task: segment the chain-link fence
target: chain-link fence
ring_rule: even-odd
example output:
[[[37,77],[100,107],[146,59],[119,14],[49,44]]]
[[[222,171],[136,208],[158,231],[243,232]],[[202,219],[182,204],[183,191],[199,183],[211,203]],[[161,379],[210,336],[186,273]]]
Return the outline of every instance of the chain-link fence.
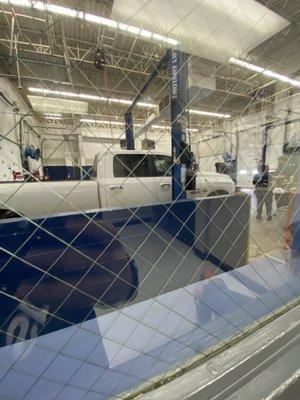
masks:
[[[1,112],[0,161],[0,399],[85,399],[132,398],[177,376],[257,329],[298,302],[300,289],[298,269],[299,259],[299,117],[298,82],[294,63],[294,11],[279,2],[248,2],[168,2],[108,1],[58,4],[23,1],[0,1]],[[170,54],[188,53],[187,62],[174,72],[170,58],[158,72],[156,66],[168,47]],[[128,149],[128,128],[123,115],[138,94],[139,99],[132,113],[134,149]],[[186,91],[174,94],[174,79],[185,81]],[[156,75],[144,92],[143,85],[154,70]],[[283,33],[293,39],[281,47]],[[278,59],[274,54],[274,42],[278,52]]]

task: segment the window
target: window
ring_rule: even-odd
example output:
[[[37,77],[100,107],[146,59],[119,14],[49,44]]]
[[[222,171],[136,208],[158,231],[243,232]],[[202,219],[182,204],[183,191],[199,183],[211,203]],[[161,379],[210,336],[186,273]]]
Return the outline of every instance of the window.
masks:
[[[147,177],[151,176],[150,171],[148,164],[148,157],[144,154],[120,154],[115,156],[113,162],[113,167],[114,177]]]
[[[153,160],[155,168],[155,176],[171,176],[172,168],[172,163],[173,165],[172,159],[170,156],[158,155],[154,155],[153,158]]]

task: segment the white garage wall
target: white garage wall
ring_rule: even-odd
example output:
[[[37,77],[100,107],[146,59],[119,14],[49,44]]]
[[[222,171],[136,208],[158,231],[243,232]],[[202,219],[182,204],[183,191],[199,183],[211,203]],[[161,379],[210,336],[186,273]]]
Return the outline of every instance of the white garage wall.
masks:
[[[155,150],[171,155],[171,139],[170,132],[165,130],[160,130],[156,132],[151,132],[147,133],[147,139],[152,140],[154,140],[156,144]],[[139,148],[141,148],[141,142],[144,137],[142,137],[136,142],[140,142],[136,144],[138,144]]]
[[[277,127],[273,128],[268,131],[267,152],[266,159],[270,169],[276,169],[277,167],[277,163],[278,157],[282,155],[282,151],[284,143],[284,127]]]
[[[222,155],[226,152],[235,156],[235,135],[226,135],[223,133],[210,131],[209,134],[217,137],[210,139],[200,139],[197,143],[197,149],[195,153],[199,165],[199,169],[203,171],[207,171],[216,172],[215,163],[218,162],[223,161]],[[192,139],[195,140],[195,137]]]
[[[86,164],[87,165],[92,165],[94,160],[94,157],[98,154],[104,152],[113,151],[121,148],[120,147],[120,146],[117,142],[117,144],[109,142],[88,142],[83,139],[83,150],[85,158]]]
[[[111,151],[120,149],[119,140],[125,138],[123,130],[117,129],[112,130],[110,129],[85,127],[71,128],[66,129],[62,126],[61,128],[51,128],[43,129],[43,159],[46,166],[78,165],[76,159],[78,158],[76,142],[78,135],[82,135],[82,142],[83,158],[86,165],[92,165],[95,155],[102,152]],[[170,133],[166,131],[148,133],[147,138],[156,142],[156,150],[164,153],[171,154],[171,142]],[[135,145],[137,150],[142,149],[142,140],[144,137],[136,138]]]
[[[237,153],[237,167],[238,171],[237,178],[237,184],[246,187],[252,186],[253,173],[261,156],[262,140],[262,129],[257,127],[245,129],[245,127],[250,126],[239,119],[232,124],[235,128],[238,126],[243,129],[238,132],[238,139],[235,134],[223,135],[219,138],[206,140],[205,142],[200,142],[198,146],[198,155],[200,162],[200,169],[215,172],[215,163],[219,161],[223,161],[222,155],[226,152],[230,154],[235,158]],[[226,132],[226,126],[224,126],[224,132]],[[231,130],[228,132],[234,132],[231,126]],[[236,149],[236,143],[238,143],[238,149]]]
[[[245,130],[239,133],[238,134],[238,143],[237,172],[237,184],[243,187],[252,187],[253,176],[255,175],[255,171],[258,163],[261,158],[262,154],[262,129],[258,127],[253,127],[255,128]]]
[[[0,78],[0,90],[11,103],[15,104],[19,111],[14,111],[14,108],[6,102],[4,98],[0,97],[0,117],[1,121],[0,134],[0,181],[13,181],[13,171],[22,172],[22,166],[20,146],[20,126],[19,121],[23,118],[29,124],[23,123],[22,135],[23,147],[27,145],[32,145],[36,147],[40,147],[40,139],[30,127],[36,124],[35,119],[28,115],[29,109],[15,88],[4,78]],[[32,167],[34,169],[38,168],[39,163],[33,160]]]
[[[2,140],[0,143],[0,181],[13,181],[13,171],[22,171],[20,152],[19,146],[7,140]]]
[[[205,130],[192,136],[192,148],[202,170],[215,171],[215,163],[223,160],[222,155],[227,152],[235,156],[236,152],[235,145],[235,135],[229,133],[238,132],[238,184],[245,186],[252,186],[253,174],[258,161],[261,157],[263,133],[263,125],[267,119],[267,114],[275,116],[280,121],[284,121],[289,107],[291,110],[290,119],[299,119],[299,121],[287,126],[287,136],[292,143],[300,143],[300,96],[296,92],[290,99],[286,100],[279,99],[275,104],[273,112],[265,110],[247,115],[241,118],[237,118],[224,121],[214,130]],[[112,149],[119,149],[119,139],[125,137],[122,129],[116,129],[92,128],[88,126],[66,129],[62,125],[61,129],[48,128],[50,129],[34,128],[43,137],[39,138],[24,123],[23,128],[23,139],[24,145],[33,145],[41,148],[41,139],[43,139],[43,164],[50,166],[79,165],[92,165],[95,154]],[[20,117],[13,112],[12,108],[4,100],[0,98],[1,132],[2,137],[8,133],[7,137],[10,141],[3,139],[0,144],[0,180],[13,180],[12,171],[22,171],[19,143],[20,133],[17,123]],[[284,126],[270,129],[267,150],[267,162],[271,169],[276,169],[278,157],[282,154],[282,148],[284,141]],[[10,101],[15,102],[20,110],[19,114],[28,114],[28,108],[15,88],[6,79],[0,78],[0,89]],[[156,150],[166,153],[171,155],[171,140],[169,131],[152,131],[147,134],[147,138],[156,141]],[[82,135],[82,152],[81,157],[78,152],[77,135]],[[29,116],[25,118],[30,126],[40,126],[34,118]],[[136,140],[136,149],[141,149],[142,136]],[[206,140],[208,134],[220,136],[212,139]],[[67,136],[72,134],[74,139],[66,140]],[[34,169],[41,164],[34,162]]]
[[[18,145],[20,132],[17,124],[18,116],[13,112],[12,108],[4,99],[0,97],[1,132],[0,145],[0,181],[8,181],[13,180],[13,171],[22,171],[20,149]],[[5,79],[1,78],[0,81],[0,85],[1,91],[11,102],[15,100],[15,97],[12,89]]]
[[[271,118],[277,122],[284,122],[287,114],[287,108],[291,109],[290,119],[295,119],[299,118],[299,121],[291,124],[287,126],[287,136],[291,143],[300,144],[300,96],[297,94],[288,101],[279,101],[274,108],[272,112],[269,110],[264,110],[241,117],[224,121],[214,132],[210,129],[206,130],[199,134],[193,136],[193,141],[197,141],[197,149],[195,152],[198,157],[201,170],[215,171],[215,162],[223,160],[221,154],[227,152],[235,155],[235,142],[234,135],[232,135],[232,144],[226,135],[208,140],[204,138],[208,135],[212,135],[218,130],[225,132],[238,132],[238,172],[237,176],[238,180],[238,184],[244,187],[252,187],[253,176],[257,167],[257,163],[262,158],[263,134],[263,125]],[[278,157],[282,154],[282,149],[284,142],[284,132],[286,128],[283,125],[269,130],[267,146],[267,163],[271,169],[276,169]]]
[[[63,138],[50,136],[48,137],[44,137],[42,151],[43,149],[43,165],[51,166],[62,165],[69,165],[71,164],[66,164],[66,160],[70,159],[70,163],[73,159],[73,152],[68,142]]]
[[[282,103],[282,102],[279,103],[279,107],[283,108],[285,110],[290,109],[291,111],[289,118],[291,120],[297,120],[297,121],[287,126],[287,138],[291,145],[299,145],[300,143],[300,93],[298,92],[293,95],[288,101]],[[300,78],[299,76],[298,79]]]

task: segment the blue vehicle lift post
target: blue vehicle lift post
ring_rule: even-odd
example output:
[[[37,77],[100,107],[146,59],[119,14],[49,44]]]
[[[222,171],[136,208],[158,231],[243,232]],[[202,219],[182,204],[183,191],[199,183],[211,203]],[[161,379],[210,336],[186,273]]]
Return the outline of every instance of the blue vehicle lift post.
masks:
[[[266,167],[267,146],[268,142],[268,135],[269,131],[272,127],[272,125],[273,124],[269,123],[265,125],[263,132],[263,140],[262,157],[262,171],[265,171]]]
[[[186,128],[187,122],[186,109],[188,101],[187,84],[188,71],[187,62],[187,54],[176,50],[169,50],[170,57],[169,58],[171,77],[171,115],[172,155],[173,159],[172,176],[172,200],[185,199],[186,197],[185,187],[186,181],[186,161],[184,159],[186,144]]]
[[[160,70],[167,66],[167,62],[169,54],[168,49],[155,67],[154,71],[150,74],[147,80],[134,99],[132,103],[126,111],[124,115],[125,119],[125,126],[126,148],[129,150],[134,150],[135,148],[134,140],[133,123],[133,119],[132,112],[135,106],[142,97],[145,92],[155,77],[159,74]]]
[[[126,144],[126,148],[129,150],[134,150],[135,148],[134,136],[133,127],[133,121],[132,112],[130,111],[128,112],[126,112],[124,116],[125,118],[125,130]]]
[[[186,141],[186,127],[187,123],[186,108],[188,102],[187,85],[188,70],[187,63],[188,54],[172,49],[168,49],[155,68],[127,110],[124,115],[125,119],[125,127],[126,147],[129,151],[135,149],[132,112],[135,106],[141,98],[154,78],[158,75],[159,71],[164,68],[169,67],[170,75],[171,101],[171,115],[172,155],[173,159],[172,176],[172,199],[175,200],[186,198],[185,188],[186,182],[186,150],[187,146]]]

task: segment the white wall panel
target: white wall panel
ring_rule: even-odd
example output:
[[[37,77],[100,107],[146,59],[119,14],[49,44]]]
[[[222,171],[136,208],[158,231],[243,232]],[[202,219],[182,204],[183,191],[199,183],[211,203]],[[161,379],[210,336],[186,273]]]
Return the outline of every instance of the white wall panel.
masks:
[[[19,146],[7,140],[3,140],[0,144],[0,181],[13,181],[13,171],[22,171],[20,152]]]
[[[37,148],[40,147],[40,139],[29,126],[36,125],[36,120],[30,115],[30,111],[14,87],[4,78],[0,78],[0,85],[1,91],[9,101],[15,104],[19,111],[14,112],[13,107],[6,102],[3,98],[0,98],[0,117],[1,121],[0,132],[1,137],[0,148],[0,181],[9,181],[13,180],[12,170],[22,172],[21,152],[19,147],[20,139],[22,140],[23,148],[28,145],[32,145]],[[38,169],[40,165],[40,161],[38,162],[33,159],[31,164],[33,169]],[[19,120],[22,118],[27,121],[27,125],[24,121],[21,136]]]

